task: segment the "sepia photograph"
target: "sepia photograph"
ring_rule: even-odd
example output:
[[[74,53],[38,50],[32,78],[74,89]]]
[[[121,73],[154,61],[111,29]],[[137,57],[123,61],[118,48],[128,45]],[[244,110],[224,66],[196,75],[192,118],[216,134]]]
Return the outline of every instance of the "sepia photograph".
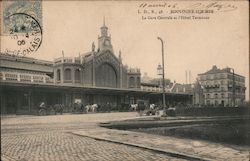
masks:
[[[249,2],[245,0],[185,0],[164,0],[160,1],[142,0],[73,0],[1,0],[0,5],[0,96],[1,118],[1,161],[170,161],[184,160],[193,161],[250,161],[250,136],[249,57]]]

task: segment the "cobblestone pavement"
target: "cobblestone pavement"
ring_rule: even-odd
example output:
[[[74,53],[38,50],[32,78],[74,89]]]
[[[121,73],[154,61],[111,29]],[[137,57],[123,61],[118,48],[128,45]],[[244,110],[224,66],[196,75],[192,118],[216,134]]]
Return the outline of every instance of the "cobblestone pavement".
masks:
[[[153,151],[140,148],[93,139],[88,137],[78,136],[71,133],[71,131],[79,130],[85,131],[97,129],[97,123],[102,122],[132,118],[137,115],[134,113],[106,113],[104,114],[67,115],[49,116],[27,116],[1,117],[1,160],[5,161],[9,160],[28,161],[55,161],[59,160],[68,161],[80,160],[99,161],[117,161],[121,160],[132,161],[163,160],[181,160],[183,159],[176,158],[163,154],[157,153]]]
[[[111,129],[103,128],[97,128],[99,129],[84,131],[80,130],[74,131],[72,133],[83,136],[87,136],[91,138],[94,138],[107,141],[114,142],[122,143],[128,145],[133,145],[138,147],[142,147],[150,149],[154,149],[155,151],[159,151],[169,153],[180,158],[187,158],[188,160],[201,159],[199,160],[224,161],[249,161],[249,147],[245,146],[228,145],[216,143],[200,140],[184,139],[172,137],[155,135],[137,132],[120,130]]]

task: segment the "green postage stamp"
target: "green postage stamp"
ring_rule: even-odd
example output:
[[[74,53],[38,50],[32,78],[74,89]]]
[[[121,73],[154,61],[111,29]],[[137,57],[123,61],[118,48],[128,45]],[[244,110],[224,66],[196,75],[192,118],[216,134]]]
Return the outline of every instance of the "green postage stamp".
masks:
[[[38,50],[41,45],[42,41],[42,1],[3,1],[2,4],[2,14],[1,12],[2,20],[1,26],[2,30],[2,35],[4,35],[3,41],[6,42],[4,47],[6,53],[11,54],[22,56],[33,53]]]

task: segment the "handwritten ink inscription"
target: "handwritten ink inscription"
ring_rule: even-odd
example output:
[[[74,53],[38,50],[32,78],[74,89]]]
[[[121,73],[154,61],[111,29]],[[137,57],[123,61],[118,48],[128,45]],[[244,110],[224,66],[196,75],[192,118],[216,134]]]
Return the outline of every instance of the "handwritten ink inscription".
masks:
[[[165,20],[163,19],[170,20],[197,20],[206,19],[204,20],[210,19],[211,15],[218,13],[227,12],[231,12],[238,9],[237,6],[228,2],[195,2],[181,3],[175,2],[177,3],[169,2],[161,2],[157,3],[151,2],[144,2],[139,4],[138,8],[137,13],[141,18],[143,20]]]

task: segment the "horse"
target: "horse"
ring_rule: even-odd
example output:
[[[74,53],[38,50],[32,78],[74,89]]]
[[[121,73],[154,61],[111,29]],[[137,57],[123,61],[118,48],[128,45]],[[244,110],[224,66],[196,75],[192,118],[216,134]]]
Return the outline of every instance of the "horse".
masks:
[[[94,104],[91,106],[92,112],[96,112],[98,107],[98,105],[96,104]]]
[[[137,111],[138,107],[138,104],[131,104],[130,106],[130,110],[135,111]]]
[[[84,109],[82,104],[77,102],[73,104],[73,107],[72,112],[75,113],[79,113],[83,112]]]
[[[64,106],[63,104],[55,104],[53,107],[53,109],[55,113],[55,116],[58,112],[59,113],[62,115]]]
[[[156,106],[155,104],[150,104],[150,110],[154,110]]]
[[[85,106],[85,109],[86,113],[91,112],[96,112],[98,108],[98,105],[96,104],[89,105],[89,104]]]
[[[85,108],[86,113],[88,113],[90,110],[91,109],[91,105],[87,104],[84,108]]]

